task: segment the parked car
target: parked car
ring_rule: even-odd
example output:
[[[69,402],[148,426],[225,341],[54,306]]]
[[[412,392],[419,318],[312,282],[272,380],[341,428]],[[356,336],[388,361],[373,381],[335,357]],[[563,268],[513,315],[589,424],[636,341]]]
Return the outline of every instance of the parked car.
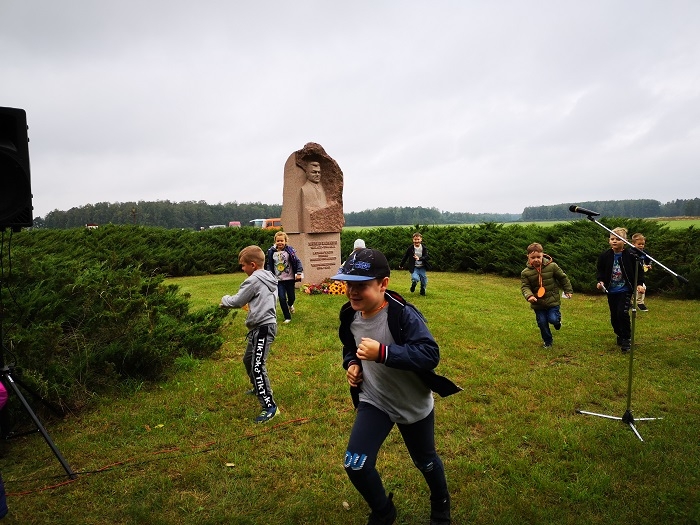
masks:
[[[258,228],[266,229],[271,230],[277,230],[282,228],[281,218],[269,218],[265,219],[255,219],[250,221],[251,226]]]

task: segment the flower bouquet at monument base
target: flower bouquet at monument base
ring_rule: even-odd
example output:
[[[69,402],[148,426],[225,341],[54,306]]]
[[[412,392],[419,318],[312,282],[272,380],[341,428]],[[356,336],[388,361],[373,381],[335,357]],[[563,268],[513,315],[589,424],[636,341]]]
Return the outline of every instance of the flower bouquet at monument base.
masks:
[[[343,281],[335,281],[330,279],[326,279],[317,284],[304,283],[302,286],[302,291],[307,294],[312,295],[328,294],[331,295],[345,295],[346,291],[346,283]]]

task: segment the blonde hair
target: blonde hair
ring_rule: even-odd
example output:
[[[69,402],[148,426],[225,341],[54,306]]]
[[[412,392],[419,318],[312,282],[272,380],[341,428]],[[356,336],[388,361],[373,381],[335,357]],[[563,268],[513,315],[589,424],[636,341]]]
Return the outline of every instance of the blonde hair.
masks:
[[[251,245],[244,248],[239,252],[239,262],[251,263],[255,263],[259,268],[263,268],[265,261],[265,255],[263,251],[260,247],[255,245]]]
[[[627,229],[623,227],[617,227],[612,230],[612,232],[616,234],[620,237],[626,240],[627,238]]]
[[[275,241],[276,241],[278,237],[283,237],[286,244],[288,241],[288,235],[284,232],[282,231],[278,231],[274,236]]]
[[[646,240],[643,234],[639,233],[635,233],[632,237],[632,241],[640,241],[638,240],[644,241]]]
[[[543,252],[543,246],[539,243],[531,243],[527,248],[527,254],[529,254],[535,252]]]

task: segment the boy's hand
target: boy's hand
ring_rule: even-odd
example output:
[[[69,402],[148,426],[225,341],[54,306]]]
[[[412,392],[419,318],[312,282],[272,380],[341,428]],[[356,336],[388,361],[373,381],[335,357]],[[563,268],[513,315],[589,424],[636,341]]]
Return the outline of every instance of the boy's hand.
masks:
[[[368,338],[362,338],[357,350],[356,355],[360,360],[376,361],[379,356],[380,344],[378,341]]]
[[[535,303],[536,303],[538,299],[535,295],[531,295],[527,297],[527,301],[534,304]]]
[[[356,364],[351,364],[348,368],[346,372],[346,377],[350,386],[357,387],[363,381],[362,374],[362,370],[360,366]]]
[[[564,297],[568,298],[566,299],[571,299],[571,298],[573,294],[571,293],[564,293]]]

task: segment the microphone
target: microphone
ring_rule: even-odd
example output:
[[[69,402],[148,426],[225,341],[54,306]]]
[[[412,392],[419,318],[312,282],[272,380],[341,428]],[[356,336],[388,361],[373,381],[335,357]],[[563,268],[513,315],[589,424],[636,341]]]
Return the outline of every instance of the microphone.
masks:
[[[594,216],[598,216],[601,214],[594,211],[589,210],[575,205],[568,206],[570,211],[575,213],[579,213],[588,215],[589,217]]]

